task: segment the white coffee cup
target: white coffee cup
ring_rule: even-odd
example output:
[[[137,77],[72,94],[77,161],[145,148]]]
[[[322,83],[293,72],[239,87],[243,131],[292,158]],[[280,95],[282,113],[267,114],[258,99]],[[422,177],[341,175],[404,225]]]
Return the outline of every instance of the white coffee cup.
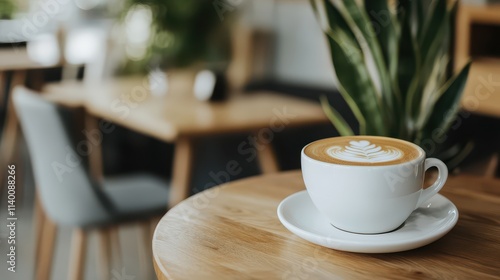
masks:
[[[303,178],[309,195],[319,212],[326,216],[334,227],[347,231],[357,233],[371,234],[388,232],[396,229],[401,226],[414,210],[423,204],[438,192],[443,187],[448,175],[447,166],[441,161],[434,158],[425,159],[425,152],[418,146],[412,143],[392,138],[372,136],[353,136],[351,137],[337,137],[319,140],[306,145],[301,151],[301,161]],[[439,175],[437,179],[430,187],[423,189],[425,171],[432,167],[437,167]]]

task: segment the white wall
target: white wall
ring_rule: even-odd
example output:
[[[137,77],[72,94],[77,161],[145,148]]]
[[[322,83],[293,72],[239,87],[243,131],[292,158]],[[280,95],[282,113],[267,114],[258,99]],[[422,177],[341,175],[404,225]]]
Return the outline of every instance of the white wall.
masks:
[[[274,67],[274,72],[275,78],[279,81],[330,88],[334,88],[336,83],[327,43],[326,39],[316,19],[313,11],[310,5],[309,1],[278,1],[275,7],[274,20],[274,24],[273,28],[276,33],[276,45]]]
[[[248,0],[244,10],[245,20],[254,28],[268,30],[275,35],[275,48],[269,56],[269,73],[273,79],[281,82],[326,88],[334,88],[336,83],[327,43],[308,0]]]

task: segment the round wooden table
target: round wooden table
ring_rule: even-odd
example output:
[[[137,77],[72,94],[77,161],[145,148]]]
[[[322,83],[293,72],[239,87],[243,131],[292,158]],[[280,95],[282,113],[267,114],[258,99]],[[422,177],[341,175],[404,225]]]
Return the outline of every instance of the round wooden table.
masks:
[[[445,236],[432,244],[410,251],[387,254],[364,254],[344,252],[325,248],[305,241],[288,231],[279,221],[276,212],[278,204],[289,195],[305,188],[299,171],[250,178],[226,184],[200,193],[182,202],[168,212],[157,226],[153,239],[153,253],[155,269],[159,279],[311,279],[438,278],[484,279],[498,277],[500,270],[498,263],[500,256],[500,186],[498,181],[460,176],[450,177],[442,193],[459,208],[460,218],[456,226]]]

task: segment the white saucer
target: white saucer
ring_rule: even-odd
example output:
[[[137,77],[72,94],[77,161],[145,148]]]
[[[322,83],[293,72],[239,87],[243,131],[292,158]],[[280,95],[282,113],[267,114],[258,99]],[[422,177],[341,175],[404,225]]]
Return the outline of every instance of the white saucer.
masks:
[[[326,217],[319,213],[305,190],[286,197],[278,206],[277,213],[282,224],[293,233],[306,240],[325,247],[344,251],[368,253],[384,253],[404,251],[420,247],[435,241],[443,236],[452,229],[457,222],[459,214],[454,204],[442,195],[437,194],[421,207],[415,210],[405,222],[403,226],[396,230],[388,233],[370,235],[350,233],[337,229],[330,224]]]

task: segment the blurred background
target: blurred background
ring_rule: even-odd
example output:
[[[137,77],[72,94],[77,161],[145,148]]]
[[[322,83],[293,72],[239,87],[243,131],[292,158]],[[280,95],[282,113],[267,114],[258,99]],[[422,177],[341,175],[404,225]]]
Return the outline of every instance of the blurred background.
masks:
[[[256,124],[249,132],[238,120],[260,115],[258,108],[266,106],[266,98],[255,109],[225,108],[224,101],[265,93],[285,98],[281,104],[298,110],[290,113],[298,116],[295,124],[273,131],[268,139],[279,170],[300,169],[300,150],[310,141],[340,135],[322,111],[319,101],[323,95],[355,131],[358,126],[357,120],[339,91],[327,41],[308,0],[29,0],[0,0],[0,130],[2,134],[2,164],[16,164],[20,176],[17,182],[18,242],[18,272],[12,273],[1,267],[0,279],[34,279],[35,267],[34,247],[36,233],[33,220],[34,181],[28,147],[18,125],[10,121],[12,88],[16,85],[24,85],[56,103],[75,144],[89,135],[82,133],[87,113],[96,121],[110,119],[116,127],[111,133],[103,133],[97,167],[92,158],[83,157],[88,169],[109,176],[146,172],[168,181],[181,169],[176,169],[177,137],[167,135],[168,126],[142,127],[125,118],[120,123],[106,116],[106,108],[93,115],[88,106],[92,100],[105,100],[107,90],[116,92],[117,96],[154,81],[148,95],[159,98],[151,104],[161,105],[162,99],[177,95],[185,95],[199,103],[190,107],[189,103],[179,103],[177,110],[188,111],[197,108],[199,122],[216,131],[218,127],[205,112],[223,107],[232,113],[220,117],[237,120],[223,133],[203,133],[193,138],[188,184],[189,193],[193,194],[219,183],[265,173],[266,158],[251,157],[242,150],[253,143],[248,134],[261,131]],[[455,174],[465,173],[492,177],[499,176],[498,155],[500,147],[500,7],[493,1],[462,1],[451,21],[450,72],[464,65],[469,58],[473,61],[457,120],[453,124],[445,144],[447,153],[441,155]],[[109,279],[143,279],[138,252],[142,245],[135,241],[137,229],[130,224],[119,231],[123,263],[110,269]],[[67,279],[71,228],[59,227],[52,265],[52,279]],[[97,279],[96,264],[91,257],[98,252],[92,234],[88,246],[85,279]],[[213,178],[235,160],[242,169],[219,180]],[[176,111],[166,112],[152,105],[155,116],[176,117]],[[1,221],[6,217],[6,188],[2,186]],[[2,255],[6,250],[7,230],[3,226],[0,232]],[[183,116],[173,122],[183,128],[191,121]],[[154,123],[148,116],[137,115],[129,115]],[[133,278],[123,278],[123,270]],[[315,114],[301,111],[301,106]]]

